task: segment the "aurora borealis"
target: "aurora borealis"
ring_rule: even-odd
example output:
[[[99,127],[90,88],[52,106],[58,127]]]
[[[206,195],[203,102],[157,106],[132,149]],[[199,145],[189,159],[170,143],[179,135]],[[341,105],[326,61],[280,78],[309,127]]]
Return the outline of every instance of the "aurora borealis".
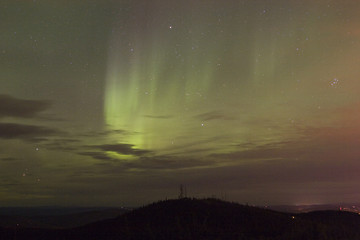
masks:
[[[326,0],[316,1],[255,0],[147,1],[55,1],[36,0],[32,1],[1,1],[0,9],[0,203],[4,206],[60,205],[65,206],[100,206],[139,205],[160,199],[177,197],[179,184],[186,184],[190,197],[226,196],[228,200],[258,204],[311,204],[349,202],[358,202],[360,198],[360,111],[360,71],[358,66],[360,61],[360,4],[355,1]]]

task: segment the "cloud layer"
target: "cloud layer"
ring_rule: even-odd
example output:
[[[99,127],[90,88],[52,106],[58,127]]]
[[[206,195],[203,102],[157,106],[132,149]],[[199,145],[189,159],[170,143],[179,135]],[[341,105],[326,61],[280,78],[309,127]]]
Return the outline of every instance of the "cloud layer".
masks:
[[[31,118],[35,117],[38,113],[42,112],[48,109],[51,105],[49,101],[39,100],[28,100],[18,99],[8,95],[0,95],[0,118],[7,117],[27,118]]]
[[[42,138],[49,136],[57,134],[61,133],[60,132],[54,129],[49,128],[45,127],[29,125],[10,123],[0,123],[0,138],[5,139],[12,139],[33,140],[37,140],[39,141],[44,139]]]

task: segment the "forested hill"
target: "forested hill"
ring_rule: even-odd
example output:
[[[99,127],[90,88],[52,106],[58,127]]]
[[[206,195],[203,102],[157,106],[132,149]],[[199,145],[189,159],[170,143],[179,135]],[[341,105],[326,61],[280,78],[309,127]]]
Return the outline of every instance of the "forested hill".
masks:
[[[173,240],[182,239],[206,240],[217,239],[242,239],[293,240],[314,239],[318,240],[335,239],[360,240],[360,216],[354,213],[334,211],[327,211],[293,215],[288,213],[284,213],[212,199],[201,200],[184,198],[186,199],[160,201],[122,215],[114,219],[107,220],[68,230],[45,230],[17,229],[16,239],[135,239]],[[2,236],[12,237],[11,233],[6,230]],[[12,239],[3,237],[2,239]]]

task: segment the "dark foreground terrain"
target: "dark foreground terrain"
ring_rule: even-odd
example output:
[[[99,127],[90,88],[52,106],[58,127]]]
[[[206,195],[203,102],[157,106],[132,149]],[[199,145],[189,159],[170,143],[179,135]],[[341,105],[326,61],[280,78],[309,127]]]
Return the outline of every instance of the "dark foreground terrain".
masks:
[[[11,228],[17,227],[28,228],[58,229],[72,228],[107,219],[114,218],[129,211],[127,208],[80,208],[42,207],[40,208],[0,208],[0,227]]]
[[[290,240],[310,240],[314,239],[318,240],[337,239],[360,240],[360,216],[354,213],[337,211],[322,211],[300,214],[284,213],[212,199],[199,200],[195,199],[178,199],[158,202],[129,212],[113,219],[101,221],[76,228],[59,230],[54,229],[0,228],[0,239],[98,239],[152,239],[156,240],[187,239],[205,240],[220,239],[233,239]]]

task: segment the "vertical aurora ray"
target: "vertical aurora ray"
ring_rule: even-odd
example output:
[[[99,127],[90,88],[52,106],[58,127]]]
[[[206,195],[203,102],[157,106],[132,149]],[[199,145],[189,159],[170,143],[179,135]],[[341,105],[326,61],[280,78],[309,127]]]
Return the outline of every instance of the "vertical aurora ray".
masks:
[[[133,0],[107,1],[93,0],[85,4],[81,1],[19,1],[2,1],[0,51],[0,139],[2,146],[0,153],[2,206],[25,205],[98,205],[115,206],[154,201],[174,193],[174,187],[186,180],[200,196],[212,195],[217,188],[229,192],[235,201],[252,202],[256,205],[309,202],[351,202],[359,200],[360,90],[360,70],[359,66],[360,46],[360,1],[328,0],[309,1],[265,0]]]
[[[244,19],[242,15],[230,15],[231,9],[208,10],[195,3],[194,10],[187,8],[179,18],[174,20],[171,11],[159,14],[153,5],[145,15],[141,8],[133,10],[131,23],[121,24],[122,28],[115,29],[109,52],[105,100],[105,119],[111,129],[123,129],[136,133],[122,140],[136,148],[156,150],[177,148],[174,144],[185,145],[191,142],[205,142],[202,147],[213,148],[216,152],[220,143],[210,143],[206,140],[227,133],[234,142],[246,137],[252,129],[242,126],[237,119],[248,120],[261,117],[257,112],[259,102],[265,101],[264,90],[284,75],[278,73],[280,63],[284,61],[287,49],[281,54],[280,41],[274,36],[264,38],[270,31],[251,31],[254,26],[266,24],[254,22],[249,19]],[[212,113],[217,116],[195,118],[203,113]],[[260,127],[253,135],[268,135]],[[247,91],[249,87],[255,89],[255,95]],[[222,120],[231,119],[224,125]],[[201,10],[202,15],[193,14]],[[286,25],[282,28],[286,30],[290,27]],[[224,152],[227,147],[221,146]],[[277,24],[275,21],[267,25]],[[249,102],[246,107],[243,102]],[[171,18],[174,22],[182,24],[173,24]]]
[[[321,56],[326,48],[321,44],[323,39],[318,37],[317,32],[324,24],[315,17],[305,19],[308,13],[306,6],[297,8],[298,17],[294,18],[294,12],[285,11],[281,6],[272,6],[271,11],[265,6],[258,6],[245,1],[240,4],[231,3],[223,8],[218,8],[215,1],[207,7],[199,3],[170,7],[162,3],[145,3],[133,7],[129,16],[120,18],[118,27],[114,27],[109,52],[105,94],[105,120],[110,129],[122,129],[135,133],[124,138],[121,142],[132,144],[134,148],[170,152],[178,146],[186,146],[191,142],[203,143],[196,147],[216,152],[234,151],[236,144],[252,141],[257,145],[283,141],[294,136],[295,132],[290,119],[301,117],[296,109],[290,103],[303,107],[309,113],[307,118],[311,118],[313,111],[313,101],[303,99],[303,94],[321,92],[323,82],[318,81],[318,74],[313,71],[315,64],[309,60]],[[227,140],[214,142],[209,140],[226,136]],[[332,62],[330,58],[323,63],[324,66]],[[187,149],[196,148],[189,145]],[[186,156],[186,150],[181,153]]]
[[[197,49],[202,48],[198,42],[206,39],[199,33],[180,43],[178,36],[180,31],[186,31],[177,26],[163,23],[163,18],[152,17],[150,12],[148,18],[135,14],[135,21],[128,25],[128,29],[116,29],[109,53],[105,93],[105,120],[111,129],[124,129],[136,133],[126,139],[127,143],[134,145],[134,148],[149,149],[165,148],[170,144],[174,144],[174,139],[191,130],[190,123],[193,119],[193,115],[201,113],[198,108],[207,96],[214,80],[214,67],[217,56],[215,43],[204,49]],[[205,52],[211,47],[213,51]],[[124,31],[127,36],[124,40]],[[205,57],[209,60],[204,61]]]

